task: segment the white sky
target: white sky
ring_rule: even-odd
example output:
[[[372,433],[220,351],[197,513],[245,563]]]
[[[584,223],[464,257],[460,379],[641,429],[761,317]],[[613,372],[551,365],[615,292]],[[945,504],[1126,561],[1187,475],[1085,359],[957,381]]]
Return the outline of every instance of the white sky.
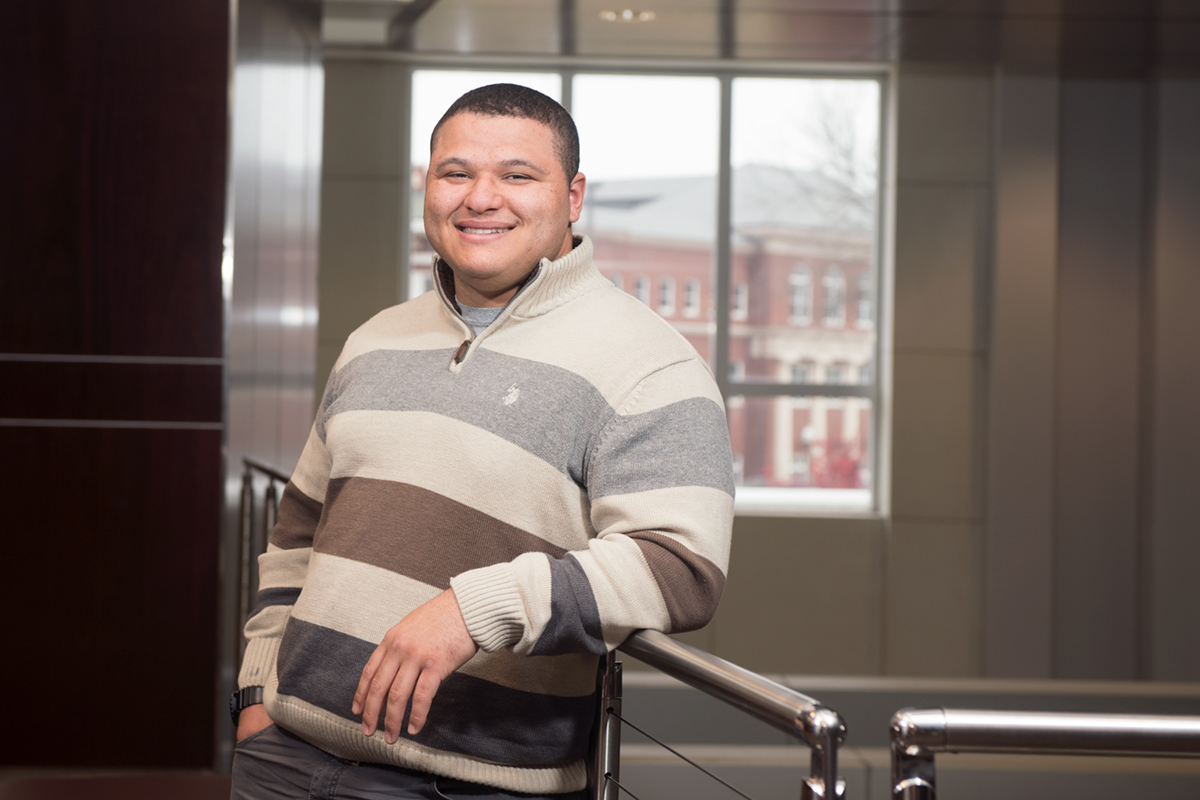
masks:
[[[719,81],[706,77],[578,74],[574,79],[573,115],[581,137],[581,170],[593,181],[629,178],[695,176],[716,173],[719,129]],[[732,162],[735,167],[752,161],[808,170],[819,165],[825,148],[821,120],[830,114],[841,117],[843,134],[853,136],[856,160],[866,165],[874,164],[878,133],[878,83],[868,80],[823,80],[803,78],[739,78],[734,81],[732,143]],[[454,99],[470,89],[496,82],[511,82],[529,86],[561,100],[561,83],[557,73],[478,72],[421,70],[414,72],[412,163],[428,164],[428,141],[434,125]]]

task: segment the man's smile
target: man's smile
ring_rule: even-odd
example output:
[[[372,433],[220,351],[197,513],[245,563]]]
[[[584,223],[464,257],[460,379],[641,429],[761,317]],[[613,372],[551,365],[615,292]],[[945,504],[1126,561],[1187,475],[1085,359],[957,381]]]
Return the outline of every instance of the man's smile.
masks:
[[[461,225],[457,228],[463,232],[468,234],[487,235],[493,235],[507,232],[513,228],[509,227],[472,227]]]

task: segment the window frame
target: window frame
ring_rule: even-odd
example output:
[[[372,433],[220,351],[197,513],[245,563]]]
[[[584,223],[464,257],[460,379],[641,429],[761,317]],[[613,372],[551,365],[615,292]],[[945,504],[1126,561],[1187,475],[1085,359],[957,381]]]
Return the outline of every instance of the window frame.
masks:
[[[870,464],[872,479],[869,506],[864,510],[828,512],[806,506],[736,510],[739,516],[821,516],[829,512],[844,516],[882,517],[889,512],[890,392],[885,390],[892,371],[883,358],[890,348],[891,248],[893,237],[894,182],[891,178],[894,160],[894,66],[882,64],[835,64],[737,61],[713,59],[653,59],[558,56],[496,56],[394,52],[380,56],[404,62],[403,96],[400,102],[401,174],[411,174],[411,106],[413,75],[417,70],[441,70],[556,73],[561,79],[560,103],[571,112],[573,80],[577,74],[717,77],[720,86],[719,143],[713,275],[713,373],[727,406],[739,407],[746,397],[859,398],[871,401],[872,442]],[[870,326],[876,331],[871,384],[850,383],[795,382],[736,379],[731,375],[730,348],[732,323],[740,322],[732,310],[732,182],[731,145],[733,81],[742,77],[872,80],[878,84],[879,139],[875,205],[875,228],[870,257],[873,317]],[[402,302],[408,299],[408,276],[412,234],[410,193],[400,192],[399,284]],[[816,291],[818,272],[810,267],[813,324],[823,319]],[[858,280],[851,298],[849,279],[844,275],[845,326],[849,321],[849,305],[853,301],[857,312]]]

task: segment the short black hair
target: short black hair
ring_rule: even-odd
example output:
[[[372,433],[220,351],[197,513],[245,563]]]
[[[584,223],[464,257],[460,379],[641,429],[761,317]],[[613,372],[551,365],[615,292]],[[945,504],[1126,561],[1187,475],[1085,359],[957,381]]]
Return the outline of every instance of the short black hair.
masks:
[[[485,86],[468,91],[453,103],[435,126],[430,141],[431,153],[440,128],[450,119],[460,114],[469,113],[485,116],[502,116],[529,119],[546,125],[553,132],[555,149],[569,184],[578,172],[579,158],[579,141],[576,127],[570,115],[562,105],[546,95],[533,89],[515,84],[499,83]]]

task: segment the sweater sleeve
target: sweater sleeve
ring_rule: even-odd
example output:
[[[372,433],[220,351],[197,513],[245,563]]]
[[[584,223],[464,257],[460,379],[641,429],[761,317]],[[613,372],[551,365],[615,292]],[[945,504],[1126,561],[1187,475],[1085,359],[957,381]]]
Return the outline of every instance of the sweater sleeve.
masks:
[[[274,668],[284,628],[304,584],[312,551],[313,537],[320,519],[329,473],[329,457],[318,428],[314,426],[295,470],[280,499],[277,523],[272,533],[266,552],[259,556],[259,588],[255,606],[244,627],[247,644],[238,680],[239,687],[264,685]]]
[[[591,442],[586,479],[594,535],[586,547],[557,558],[529,552],[514,560],[459,574],[451,581],[470,633],[485,652],[511,645],[516,652],[531,655],[552,655],[575,652],[601,653],[621,643],[632,631],[643,628],[674,632],[700,628],[711,618],[724,587],[733,517],[733,474],[728,429],[718,389],[703,363],[696,357],[648,375],[619,405]]]

